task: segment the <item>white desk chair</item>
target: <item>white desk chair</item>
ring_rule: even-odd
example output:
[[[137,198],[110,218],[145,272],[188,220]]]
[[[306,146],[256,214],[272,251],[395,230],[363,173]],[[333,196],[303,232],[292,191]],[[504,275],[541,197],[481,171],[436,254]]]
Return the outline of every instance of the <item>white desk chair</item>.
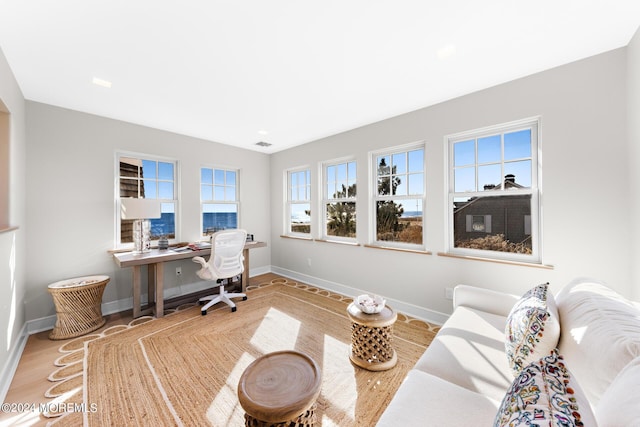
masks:
[[[201,308],[201,315],[207,315],[207,309],[219,302],[223,302],[227,304],[231,307],[232,312],[236,312],[236,305],[230,298],[242,297],[244,301],[248,298],[245,293],[226,293],[224,289],[224,280],[232,278],[243,273],[244,267],[243,261],[244,261],[243,251],[246,240],[246,231],[241,229],[234,229],[220,231],[213,234],[211,240],[211,254],[208,262],[201,257],[194,257],[193,261],[201,264],[202,268],[196,273],[200,278],[204,280],[216,281],[219,285],[219,294],[207,296],[199,299],[200,303],[203,304],[207,301],[210,301]]]

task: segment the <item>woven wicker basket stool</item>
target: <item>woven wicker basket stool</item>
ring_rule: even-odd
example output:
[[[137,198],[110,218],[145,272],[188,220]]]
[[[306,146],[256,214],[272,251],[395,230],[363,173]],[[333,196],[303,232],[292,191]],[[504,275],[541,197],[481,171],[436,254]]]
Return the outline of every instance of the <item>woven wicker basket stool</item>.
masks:
[[[88,276],[60,281],[49,285],[48,290],[52,296],[56,308],[57,316],[55,327],[49,335],[50,339],[55,340],[66,339],[80,336],[97,329],[104,325],[106,321],[102,316],[101,305],[104,289],[109,281],[109,276]]]
[[[278,351],[261,356],[249,365],[242,374],[238,386],[238,399],[245,412],[245,427],[281,427],[290,426],[303,427],[315,425],[317,421],[316,410],[316,402],[321,390],[321,372],[314,360],[305,354],[294,351]]]
[[[393,342],[393,326],[397,319],[397,315],[393,309],[386,305],[380,313],[368,314],[364,313],[352,302],[347,309],[348,314],[352,322],[352,340],[350,356],[350,360],[356,365],[362,368],[372,371],[378,371],[387,370],[395,366],[397,362],[397,355],[392,346]]]

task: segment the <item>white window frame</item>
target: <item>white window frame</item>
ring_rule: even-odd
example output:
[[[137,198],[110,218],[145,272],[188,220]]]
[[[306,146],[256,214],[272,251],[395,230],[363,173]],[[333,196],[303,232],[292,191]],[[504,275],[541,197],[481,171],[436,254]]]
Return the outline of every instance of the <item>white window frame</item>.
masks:
[[[468,256],[538,264],[542,263],[541,249],[542,245],[542,209],[540,201],[541,195],[540,117],[534,117],[446,136],[444,137],[447,171],[446,186],[447,190],[445,210],[448,224],[446,232],[447,252],[453,255]],[[473,191],[455,192],[454,183],[454,156],[453,151],[454,143],[501,134],[501,141],[504,141],[504,134],[527,129],[531,129],[531,187],[505,190],[504,185],[494,196],[507,196],[530,195],[531,199],[530,226],[527,230],[531,233],[532,255],[479,249],[456,248],[454,240],[454,200],[459,197],[490,197],[495,194],[485,191]],[[501,167],[501,178],[504,183],[504,164],[515,159],[505,161],[503,153],[500,161]],[[478,182],[477,172],[479,164],[476,159],[476,182]]]
[[[174,238],[168,239],[170,244],[180,242],[180,197],[179,188],[180,164],[177,159],[141,153],[121,151],[116,151],[114,161],[114,170],[115,176],[114,195],[115,203],[114,228],[115,232],[114,239],[116,249],[133,249],[134,242],[124,243],[121,242],[121,208],[120,185],[120,158],[130,158],[137,159],[141,161],[146,160],[173,164],[173,187],[174,199],[156,199],[163,203],[172,203],[174,211]],[[161,181],[156,177],[157,182]]]
[[[370,245],[375,246],[414,250],[425,250],[426,246],[426,220],[425,216],[426,210],[426,177],[427,173],[426,144],[424,140],[411,143],[387,148],[369,153],[370,177],[369,184],[370,204],[370,210],[369,225],[370,223],[369,237]],[[423,168],[422,172],[423,178],[422,183],[423,191],[421,195],[409,194],[405,196],[395,195],[388,195],[382,196],[378,195],[378,178],[377,171],[378,169],[377,158],[382,155],[392,155],[423,149]],[[418,198],[421,202],[422,216],[422,243],[418,244],[403,242],[377,240],[377,205],[378,201],[391,200],[413,200]]]
[[[328,182],[329,184],[328,168],[333,166],[337,167],[344,164],[346,168],[346,175],[347,189],[349,181],[353,181],[356,187],[357,192],[357,170],[358,166],[355,157],[349,157],[322,162],[322,198],[321,203],[322,209],[322,215],[321,219],[322,225],[322,239],[332,241],[357,242],[357,235],[352,237],[328,235],[328,229],[327,208],[328,204],[333,203],[347,202],[355,204],[357,213],[357,207],[356,196],[351,196],[347,195],[341,198],[333,198],[328,193]],[[349,175],[348,166],[350,163],[354,163],[356,168],[354,177]],[[357,232],[357,222],[356,223],[356,234]]]
[[[200,213],[199,228],[201,237],[208,237],[204,230],[203,218],[204,214],[204,205],[210,204],[223,205],[234,205],[237,213],[237,228],[241,228],[240,217],[240,169],[228,166],[214,165],[201,165],[199,183]],[[226,195],[223,201],[215,198],[215,187],[217,186],[215,182],[215,175],[216,171],[224,171],[224,182],[222,186],[225,190],[225,196],[226,194],[226,189],[231,186],[227,184],[227,172],[235,172],[235,183],[234,181],[235,192],[233,201],[226,200]],[[209,184],[212,188],[212,199],[208,200],[202,199],[202,187]],[[202,182],[202,175],[203,169],[211,170],[213,179],[211,184]]]
[[[295,237],[312,238],[314,220],[312,201],[312,187],[311,183],[312,179],[310,166],[302,166],[295,168],[289,169],[284,172],[284,190],[285,196],[284,221],[283,225],[284,229],[284,235]],[[310,228],[309,233],[296,232],[292,231],[292,225],[291,218],[292,206],[297,205],[298,204],[308,204],[311,213]],[[293,174],[301,172],[306,172],[309,181],[305,182],[307,198],[305,199],[292,199],[291,176]]]

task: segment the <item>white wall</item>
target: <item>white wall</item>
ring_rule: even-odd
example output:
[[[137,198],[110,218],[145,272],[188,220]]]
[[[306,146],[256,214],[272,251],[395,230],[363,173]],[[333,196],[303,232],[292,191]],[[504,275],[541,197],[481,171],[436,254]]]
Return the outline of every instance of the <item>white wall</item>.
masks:
[[[120,269],[107,251],[114,247],[114,208],[115,152],[122,150],[171,158],[179,160],[182,234],[181,241],[199,240],[199,182],[201,165],[221,165],[240,169],[240,226],[269,244],[270,235],[269,161],[268,155],[260,153],[38,103],[27,102],[27,157],[29,161],[27,184],[27,209],[29,260],[27,275],[27,321],[56,314],[52,299],[47,290],[47,285],[55,281],[86,275],[105,274],[111,277],[103,298],[103,304],[131,299],[131,268]],[[165,295],[169,296],[184,293],[184,286],[200,280],[195,276],[196,266],[190,259],[165,264]],[[251,271],[270,268],[269,248],[253,250],[251,254]],[[176,265],[182,265],[183,274],[179,281],[175,274]]]
[[[640,254],[640,210],[640,168],[639,164],[640,158],[640,27],[627,47],[628,55],[628,66],[627,70],[628,88],[628,108],[627,112],[628,124],[629,162],[630,180],[630,191],[628,195],[633,204],[631,211],[632,223],[632,232],[629,236],[632,258],[632,294],[634,300],[640,301]]]
[[[25,338],[22,329],[25,323],[25,308],[24,304],[25,294],[25,234],[27,229],[25,212],[26,170],[25,102],[17,83],[2,51],[0,49],[0,100],[10,115],[9,132],[9,225],[19,229],[0,233],[0,372],[2,380],[0,384],[0,397],[3,397],[9,384],[5,379],[5,373],[14,372]]]
[[[363,291],[381,294],[403,305],[415,305],[438,313],[450,313],[452,303],[445,299],[445,288],[464,283],[520,294],[533,285],[543,281],[550,281],[554,292],[575,276],[590,276],[603,280],[628,297],[634,292],[631,281],[629,174],[626,105],[626,49],[623,48],[360,128],[271,155],[272,229],[272,262],[274,270],[300,276],[338,288],[351,287],[353,294]],[[542,117],[540,133],[543,168],[543,263],[555,266],[550,270],[442,257],[434,254],[445,249],[445,135],[512,121],[538,115]],[[421,140],[426,141],[427,175],[426,248],[435,255],[410,254],[384,250],[281,238],[283,231],[283,177],[285,169],[310,164],[314,183],[318,180],[318,162],[350,155],[358,156],[358,189],[368,188],[370,151]],[[367,244],[369,213],[366,191],[360,190],[358,197],[358,241]]]

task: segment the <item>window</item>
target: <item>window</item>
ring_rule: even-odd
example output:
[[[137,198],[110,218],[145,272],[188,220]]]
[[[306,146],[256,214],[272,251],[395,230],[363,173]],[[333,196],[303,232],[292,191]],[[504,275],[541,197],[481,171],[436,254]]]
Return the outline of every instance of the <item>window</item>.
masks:
[[[286,224],[286,234],[304,234],[309,235],[311,232],[311,207],[310,202],[311,198],[310,169],[304,169],[302,170],[292,170],[287,172],[287,190]]]
[[[324,233],[326,238],[342,238],[355,239],[356,235],[356,161],[347,161],[349,162],[331,163],[323,165],[325,182],[323,196],[324,218]]]
[[[168,160],[149,157],[144,158],[136,156],[118,154],[117,159],[118,176],[117,219],[116,224],[117,246],[133,242],[132,224],[133,220],[120,220],[120,199],[128,197],[154,199],[161,201],[161,219],[150,219],[151,227],[151,240],[157,240],[161,237],[165,237],[170,240],[176,239],[176,228],[177,220],[176,216],[178,200],[176,188],[177,162]]]
[[[208,236],[219,230],[238,228],[239,197],[238,196],[238,171],[224,169],[201,167],[201,186],[200,190],[201,208],[202,213],[201,220],[201,228],[203,236]]]
[[[466,215],[466,232],[478,232],[491,233],[491,215]]]
[[[538,119],[533,119],[448,137],[449,169],[448,213],[450,222],[449,233],[449,251],[453,253],[470,254],[497,258],[539,262],[539,233],[538,220],[540,216],[539,208],[538,167]]]
[[[413,145],[407,149],[377,153],[372,156],[375,188],[374,205],[375,243],[394,246],[423,246],[423,213],[425,201],[424,145]]]

